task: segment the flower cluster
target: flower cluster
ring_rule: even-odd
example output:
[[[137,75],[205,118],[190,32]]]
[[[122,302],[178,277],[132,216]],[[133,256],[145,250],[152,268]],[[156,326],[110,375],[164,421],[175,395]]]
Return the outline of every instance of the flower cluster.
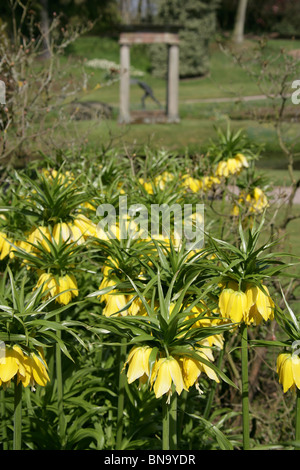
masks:
[[[156,398],[160,398],[166,394],[169,401],[174,386],[177,393],[180,395],[183,390],[188,391],[190,387],[195,385],[200,391],[199,384],[199,377],[202,372],[206,373],[209,378],[214,380],[219,383],[219,379],[216,373],[207,363],[208,360],[213,361],[213,357],[210,349],[200,348],[197,352],[199,359],[185,355],[171,355],[167,356],[163,353],[159,355],[155,362],[151,372],[150,373],[149,359],[153,350],[150,346],[135,346],[130,350],[125,365],[128,365],[127,378],[129,384],[139,379],[139,385],[149,383],[155,394]]]
[[[47,370],[48,369],[42,349],[36,352],[25,352],[17,345],[11,346],[3,346],[1,351],[0,364],[0,384],[4,387],[8,387],[12,379],[17,378],[17,383],[21,382],[24,387],[31,386],[33,389],[35,385],[45,386],[50,379]]]
[[[233,157],[234,158],[229,158],[226,160],[221,160],[218,164],[216,170],[216,176],[220,177],[224,177],[226,178],[231,175],[239,175],[243,168],[248,168],[249,164],[247,159],[245,155],[238,153],[238,154]]]
[[[229,286],[223,288],[219,298],[219,307],[221,316],[234,322],[238,323],[243,322],[248,325],[259,325],[264,320],[272,320],[274,317],[274,303],[269,294],[268,288],[264,285],[256,286],[247,285],[245,291],[240,290],[237,283],[231,282]]]

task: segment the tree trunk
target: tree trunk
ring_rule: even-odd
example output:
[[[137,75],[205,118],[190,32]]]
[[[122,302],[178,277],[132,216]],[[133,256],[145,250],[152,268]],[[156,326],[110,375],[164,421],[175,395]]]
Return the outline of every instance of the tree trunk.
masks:
[[[239,44],[243,43],[244,37],[244,31],[246,15],[247,4],[248,0],[239,0],[236,16],[235,21],[235,23],[233,35],[233,39],[234,43]]]
[[[122,20],[123,24],[130,24],[131,20],[130,3],[128,0],[121,0],[121,10]]]

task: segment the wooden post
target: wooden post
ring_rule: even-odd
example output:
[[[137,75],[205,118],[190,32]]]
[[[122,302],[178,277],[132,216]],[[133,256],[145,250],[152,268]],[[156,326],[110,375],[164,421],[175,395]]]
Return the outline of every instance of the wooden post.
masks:
[[[179,48],[178,44],[170,44],[168,51],[168,75],[167,98],[167,114],[168,122],[179,122],[178,103],[179,79]]]
[[[121,64],[120,73],[120,106],[119,123],[130,123],[130,44],[120,44],[120,66]]]

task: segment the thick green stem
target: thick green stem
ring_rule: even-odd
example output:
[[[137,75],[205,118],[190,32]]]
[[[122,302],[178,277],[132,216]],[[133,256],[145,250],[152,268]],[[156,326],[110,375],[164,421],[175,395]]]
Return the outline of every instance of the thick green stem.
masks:
[[[300,446],[300,391],[297,387],[296,409],[296,415],[295,434],[295,439],[298,445]],[[300,450],[300,447],[296,447],[297,450]]]
[[[213,381],[213,383],[210,390],[206,404],[203,416],[203,418],[207,420],[209,417],[211,410],[212,405],[216,390],[217,382]],[[224,347],[220,352],[218,360],[218,368],[221,369],[221,365],[223,360],[224,352]]]
[[[5,392],[2,388],[1,393],[1,420],[2,434],[3,450],[8,450],[7,431],[6,411],[5,398]]]
[[[64,445],[65,435],[65,418],[64,413],[63,392],[63,388],[62,365],[62,356],[60,347],[58,343],[56,345],[56,370],[57,392],[57,403],[58,421],[59,429],[58,429],[61,441],[62,446]],[[61,338],[61,332],[60,329],[57,333],[58,338]],[[58,313],[56,320],[60,323],[60,317]]]
[[[164,396],[162,407],[162,425],[163,429],[162,438],[162,450],[177,450],[177,440],[178,442],[177,433],[177,394],[174,389],[169,401],[167,401]]]
[[[166,401],[166,397],[163,397],[162,406],[162,450],[170,450],[170,436],[169,438],[170,430],[170,420],[169,405]]]
[[[17,374],[14,380],[14,421],[13,444],[13,450],[21,450],[22,446],[22,382],[17,383]]]
[[[116,444],[116,449],[119,450],[121,449],[123,437],[123,427],[124,407],[125,391],[126,377],[124,368],[124,364],[126,359],[126,353],[127,349],[126,344],[126,339],[122,339],[121,344],[119,356],[119,385],[118,404],[117,421]]]
[[[178,423],[178,444],[180,447],[181,442],[183,426],[186,409],[187,404],[188,394],[187,390],[183,390],[182,394],[181,395],[181,405],[178,411],[178,419],[177,417]]]
[[[173,391],[170,401],[170,423],[169,421],[170,427],[170,450],[177,450],[177,439],[178,441],[177,434],[177,394],[176,392],[174,393]]]
[[[250,450],[250,442],[249,419],[249,394],[248,371],[248,337],[247,326],[243,323],[241,326],[241,355],[242,369],[242,408],[243,430],[243,450]]]

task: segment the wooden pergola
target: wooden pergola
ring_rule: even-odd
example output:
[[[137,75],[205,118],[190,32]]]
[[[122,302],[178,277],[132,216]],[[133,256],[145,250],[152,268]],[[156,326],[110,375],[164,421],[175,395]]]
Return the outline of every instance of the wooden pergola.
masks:
[[[163,43],[168,46],[168,51],[167,100],[166,109],[164,115],[159,117],[158,121],[175,123],[179,122],[178,102],[179,80],[179,41],[178,28],[157,26],[134,25],[124,27],[120,33],[119,41],[120,47],[120,96],[119,123],[129,123],[135,121],[130,112],[130,46],[134,44],[144,44]],[[156,119],[154,115],[152,121]]]

